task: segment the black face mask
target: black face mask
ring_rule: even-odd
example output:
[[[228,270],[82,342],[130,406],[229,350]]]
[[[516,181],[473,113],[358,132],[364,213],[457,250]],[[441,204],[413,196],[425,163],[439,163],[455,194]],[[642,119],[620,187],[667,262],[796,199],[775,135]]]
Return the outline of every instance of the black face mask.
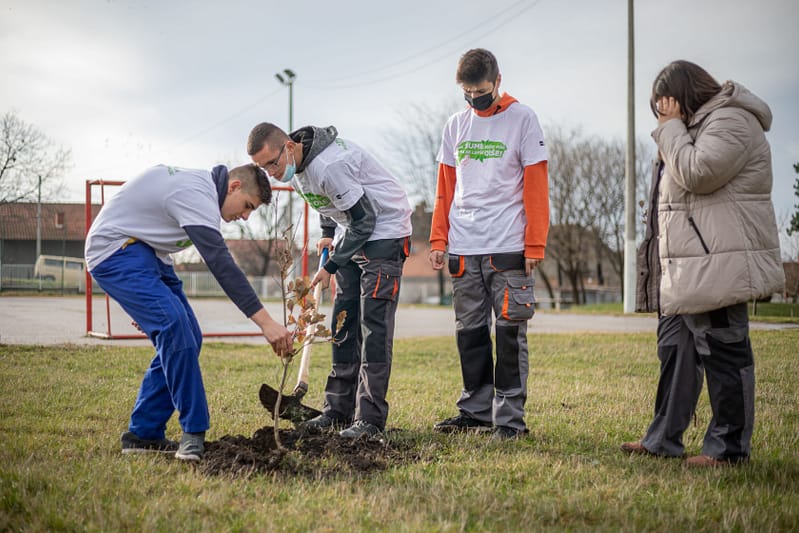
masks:
[[[481,111],[487,110],[491,105],[494,99],[493,89],[492,92],[485,94],[475,98],[470,97],[469,95],[465,93],[464,96],[465,99],[470,106],[476,110]]]

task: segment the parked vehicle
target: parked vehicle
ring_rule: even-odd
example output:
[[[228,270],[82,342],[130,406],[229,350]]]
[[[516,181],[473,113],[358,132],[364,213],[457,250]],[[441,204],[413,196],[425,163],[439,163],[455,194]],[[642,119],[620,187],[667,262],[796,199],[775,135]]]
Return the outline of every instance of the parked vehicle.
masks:
[[[37,260],[34,267],[34,277],[49,282],[53,288],[75,289],[79,292],[85,292],[85,272],[86,266],[83,258],[62,256],[40,255]]]

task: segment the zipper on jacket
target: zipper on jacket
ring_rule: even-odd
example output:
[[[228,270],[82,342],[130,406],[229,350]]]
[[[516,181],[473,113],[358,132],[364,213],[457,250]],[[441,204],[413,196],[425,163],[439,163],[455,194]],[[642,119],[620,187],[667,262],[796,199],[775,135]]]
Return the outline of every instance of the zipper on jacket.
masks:
[[[692,216],[688,216],[688,220],[691,226],[694,230],[697,235],[704,250],[706,254],[710,254],[710,251],[703,238]]]
[[[650,303],[651,297],[658,296],[658,301],[657,310],[659,316],[659,290],[657,290],[655,295],[650,295],[650,279],[654,274],[652,269],[656,267],[650,262],[652,247],[656,245],[659,238],[659,234],[657,226],[659,186],[662,174],[663,164],[661,161],[653,171],[652,179],[654,184],[650,191],[649,204],[645,216],[645,222],[649,234],[649,238],[646,242],[646,248],[644,252],[645,272],[640,273],[646,277],[641,283],[643,292],[644,308],[651,311],[653,307]]]

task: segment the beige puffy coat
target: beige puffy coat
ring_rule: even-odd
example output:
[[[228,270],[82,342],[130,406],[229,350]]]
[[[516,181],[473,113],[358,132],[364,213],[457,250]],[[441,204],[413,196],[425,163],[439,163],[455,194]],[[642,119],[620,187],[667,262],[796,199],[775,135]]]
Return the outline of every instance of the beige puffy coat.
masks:
[[[644,242],[639,253],[639,280],[638,309],[644,311],[659,311],[664,315],[700,313],[767,296],[782,291],[784,283],[776,221],[771,197],[772,183],[771,152],[764,133],[771,127],[772,115],[767,104],[738,83],[726,82],[719,93],[698,110],[687,127],[682,120],[673,119],[661,124],[653,133],[664,168],[660,178],[657,199],[657,220],[655,242]],[[641,298],[648,278],[650,288],[659,276],[659,298]],[[656,250],[658,264],[642,264],[648,254],[653,260]]]

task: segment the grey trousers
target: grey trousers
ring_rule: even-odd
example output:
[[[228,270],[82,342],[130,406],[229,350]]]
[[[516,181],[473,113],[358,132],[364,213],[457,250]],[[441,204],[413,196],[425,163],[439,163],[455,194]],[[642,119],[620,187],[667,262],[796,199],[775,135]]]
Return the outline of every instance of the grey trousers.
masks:
[[[370,241],[336,272],[336,293],[330,331],[335,331],[336,317],[342,310],[347,312],[343,327],[334,336],[341,341],[332,346],[332,368],[326,383],[323,413],[343,423],[361,419],[384,430],[389,408],[386,398],[391,370],[395,321],[403,263],[409,252],[409,239],[402,238]]]
[[[463,388],[457,406],[462,414],[483,422],[525,431],[524,408],[527,396],[527,382],[529,369],[527,337],[527,322],[534,314],[534,278],[525,274],[523,253],[470,256],[449,255],[449,267],[453,285],[453,298],[456,320],[456,337],[463,379]],[[496,360],[494,364],[491,329],[495,316]]]
[[[644,447],[652,453],[667,456],[682,456],[685,452],[681,436],[690,424],[703,384],[703,376],[707,375],[709,397],[713,415],[704,438],[702,454],[724,460],[739,461],[748,459],[754,422],[754,393],[755,383],[753,354],[749,337],[747,303],[742,303],[706,313],[660,317],[658,327],[658,356],[661,363],[654,418],[642,440]]]

